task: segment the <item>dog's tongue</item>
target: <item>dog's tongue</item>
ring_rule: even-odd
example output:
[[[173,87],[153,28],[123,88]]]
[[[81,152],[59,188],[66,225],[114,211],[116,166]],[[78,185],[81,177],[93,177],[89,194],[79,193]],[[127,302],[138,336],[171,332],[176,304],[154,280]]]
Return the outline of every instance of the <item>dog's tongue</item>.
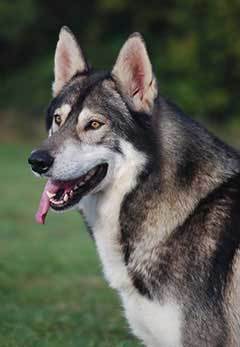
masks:
[[[36,221],[40,224],[44,224],[48,211],[50,207],[50,203],[49,198],[47,194],[47,191],[51,193],[56,193],[59,189],[59,184],[56,183],[51,181],[52,180],[48,180],[44,188],[40,201],[39,205],[38,210],[35,216]]]

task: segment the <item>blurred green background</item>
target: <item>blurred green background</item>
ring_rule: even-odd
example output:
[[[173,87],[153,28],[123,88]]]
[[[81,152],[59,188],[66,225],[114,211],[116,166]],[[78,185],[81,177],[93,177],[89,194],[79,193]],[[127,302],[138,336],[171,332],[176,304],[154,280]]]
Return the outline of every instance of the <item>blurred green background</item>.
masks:
[[[45,227],[34,224],[34,217],[43,183],[32,176],[26,162],[29,152],[44,136],[44,113],[51,96],[51,85],[53,78],[53,56],[61,25],[68,25],[75,33],[94,68],[108,68],[113,65],[120,47],[131,32],[140,31],[145,38],[162,93],[168,96],[183,108],[185,112],[206,125],[224,139],[238,147],[240,143],[240,100],[239,96],[240,74],[240,2],[236,0],[203,1],[199,0],[178,1],[174,0],[160,1],[94,0],[90,1],[70,0],[65,2],[44,0],[0,0],[0,62],[1,72],[0,95],[0,157],[1,161],[0,176],[0,189],[2,196],[0,206],[0,347],[52,347],[56,346],[113,347],[136,347],[137,343],[129,334],[117,296],[107,286],[103,280],[94,245],[87,234],[79,215],[75,213],[49,216]]]
[[[225,137],[238,141],[240,103],[239,98],[240,72],[240,0],[220,0],[216,1],[196,0],[178,1],[174,0],[162,1],[93,0],[89,1],[75,0],[62,1],[34,0],[0,0],[0,58],[1,74],[0,97],[1,135],[4,139],[19,136],[25,139],[39,133],[39,122],[42,118],[47,104],[51,96],[51,83],[53,79],[53,57],[59,31],[62,25],[68,25],[74,31],[93,66],[99,68],[108,68],[112,66],[121,45],[130,33],[138,30],[144,35],[154,66],[155,72],[160,82],[162,93],[173,99],[189,114],[220,132]]]

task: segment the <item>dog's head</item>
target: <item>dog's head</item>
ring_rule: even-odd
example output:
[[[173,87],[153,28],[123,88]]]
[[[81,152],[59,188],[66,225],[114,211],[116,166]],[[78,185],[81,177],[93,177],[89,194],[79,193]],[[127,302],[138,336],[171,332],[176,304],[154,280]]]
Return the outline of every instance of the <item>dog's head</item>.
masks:
[[[37,220],[42,224],[50,207],[58,212],[77,205],[83,196],[104,191],[117,178],[121,180],[119,173],[124,168],[127,175],[128,166],[134,164],[140,173],[155,148],[154,135],[156,123],[153,116],[157,91],[157,85],[143,39],[138,33],[131,35],[122,48],[111,72],[97,72],[90,68],[75,38],[69,29],[65,27],[61,29],[56,49],[55,58],[53,93],[54,97],[47,111],[47,127],[49,135],[40,148],[32,152],[29,161],[34,173],[49,178],[41,199]]]

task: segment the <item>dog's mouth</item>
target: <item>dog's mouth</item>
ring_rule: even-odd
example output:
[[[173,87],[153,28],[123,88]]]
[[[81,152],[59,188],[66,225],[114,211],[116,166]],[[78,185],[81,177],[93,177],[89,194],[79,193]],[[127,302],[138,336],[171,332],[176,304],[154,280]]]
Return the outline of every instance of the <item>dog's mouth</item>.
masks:
[[[67,209],[77,204],[81,199],[85,195],[86,195],[92,191],[97,187],[107,174],[108,167],[109,166],[105,163],[94,167],[85,174],[76,179],[68,181],[58,181],[48,180],[41,197],[39,208],[36,215],[36,221],[41,224],[44,224],[46,216],[50,207],[56,211],[62,211]]]

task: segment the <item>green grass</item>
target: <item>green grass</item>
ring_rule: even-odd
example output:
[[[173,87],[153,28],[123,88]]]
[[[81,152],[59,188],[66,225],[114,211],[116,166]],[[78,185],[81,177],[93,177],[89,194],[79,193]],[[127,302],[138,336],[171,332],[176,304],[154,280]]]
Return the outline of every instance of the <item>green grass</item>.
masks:
[[[0,205],[0,347],[69,347],[73,346],[92,347],[137,347],[137,343],[128,332],[127,324],[122,317],[122,310],[116,293],[109,289],[102,278],[100,265],[93,242],[88,235],[79,214],[73,212],[59,215],[51,213],[48,217],[46,226],[37,225],[34,220],[34,216],[44,182],[32,176],[27,164],[26,160],[31,148],[27,146],[1,145],[0,150],[1,165],[0,170],[0,190],[1,194]]]

